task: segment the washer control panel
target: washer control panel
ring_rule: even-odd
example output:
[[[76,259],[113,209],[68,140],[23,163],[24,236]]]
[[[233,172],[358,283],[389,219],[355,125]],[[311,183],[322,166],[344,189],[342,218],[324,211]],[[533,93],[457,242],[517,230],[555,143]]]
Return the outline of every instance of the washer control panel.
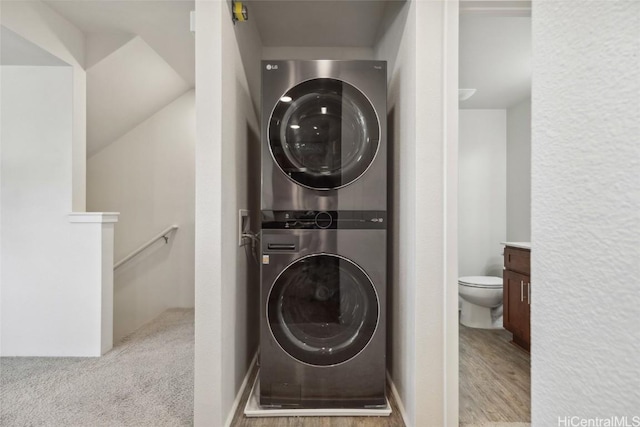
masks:
[[[387,215],[385,211],[321,211],[310,210],[306,211],[262,211],[262,229],[386,229],[387,225]]]

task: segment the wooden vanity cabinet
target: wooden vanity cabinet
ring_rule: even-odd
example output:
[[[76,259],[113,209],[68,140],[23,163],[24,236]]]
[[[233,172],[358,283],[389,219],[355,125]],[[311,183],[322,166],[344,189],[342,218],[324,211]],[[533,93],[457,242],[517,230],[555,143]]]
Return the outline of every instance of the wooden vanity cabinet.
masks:
[[[506,245],[504,253],[503,298],[503,327],[513,333],[513,342],[528,351],[530,350],[530,299],[531,295],[530,266],[530,250],[507,246]]]

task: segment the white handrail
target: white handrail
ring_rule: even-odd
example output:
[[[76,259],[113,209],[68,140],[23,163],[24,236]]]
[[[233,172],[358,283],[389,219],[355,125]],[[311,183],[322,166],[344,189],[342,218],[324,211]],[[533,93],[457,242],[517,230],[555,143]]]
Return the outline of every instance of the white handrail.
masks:
[[[137,255],[156,241],[161,238],[165,238],[165,243],[168,243],[168,239],[169,239],[168,235],[171,231],[179,229],[178,225],[172,225],[166,229],[132,252],[114,265],[114,270],[115,270]]]

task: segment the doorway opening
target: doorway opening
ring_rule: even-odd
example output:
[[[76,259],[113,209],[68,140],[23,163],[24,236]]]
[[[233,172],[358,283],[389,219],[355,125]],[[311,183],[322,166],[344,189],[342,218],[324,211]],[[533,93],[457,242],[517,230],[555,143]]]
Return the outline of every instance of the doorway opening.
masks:
[[[530,358],[528,339],[529,311],[528,294],[530,283],[523,279],[522,305],[514,289],[510,296],[506,270],[513,266],[509,254],[530,256],[531,116],[531,2],[495,2],[491,4],[461,1],[459,27],[459,118],[458,255],[459,259],[458,282],[460,318],[459,330],[459,425],[492,425],[498,422],[531,423]]]

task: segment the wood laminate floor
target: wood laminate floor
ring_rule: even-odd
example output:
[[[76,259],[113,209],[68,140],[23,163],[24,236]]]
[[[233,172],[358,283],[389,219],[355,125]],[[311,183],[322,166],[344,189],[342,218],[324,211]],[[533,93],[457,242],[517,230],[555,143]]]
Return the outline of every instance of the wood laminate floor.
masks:
[[[460,426],[492,425],[494,423],[530,423],[530,355],[511,343],[511,334],[504,330],[487,330],[468,328],[460,325]],[[246,418],[243,412],[251,389],[249,385],[245,390],[232,422],[233,427],[405,427],[394,399],[388,390],[388,395],[393,411],[390,417],[290,417]],[[252,384],[258,370],[254,366],[248,384]]]
[[[244,408],[249,397],[250,390],[258,370],[254,367],[238,408],[237,409],[231,426],[238,427],[404,427],[405,425],[399,412],[395,400],[388,389],[387,393],[392,409],[392,414],[388,417],[284,417],[252,418],[245,417],[244,412]]]
[[[487,330],[470,328],[460,325],[459,332],[460,366],[459,378],[460,408],[459,416],[461,426],[469,424],[483,424],[505,422],[514,423],[519,422],[530,423],[530,354],[510,343],[512,334],[505,330]]]

